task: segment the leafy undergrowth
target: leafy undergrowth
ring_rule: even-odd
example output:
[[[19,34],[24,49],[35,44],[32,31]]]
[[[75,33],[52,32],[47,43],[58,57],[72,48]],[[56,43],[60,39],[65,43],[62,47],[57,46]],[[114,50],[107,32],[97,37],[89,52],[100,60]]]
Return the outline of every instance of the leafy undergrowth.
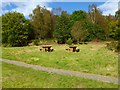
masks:
[[[3,47],[2,58],[19,61],[22,61],[26,63],[38,65],[49,67],[59,68],[64,69],[78,71],[82,72],[98,74],[108,76],[117,77],[118,75],[118,54],[107,49],[105,45],[106,44],[95,44],[81,45],[77,45],[80,50],[80,52],[67,52],[65,49],[69,47],[66,45],[60,45],[54,44],[52,48],[55,50],[52,52],[45,52],[38,50],[42,47],[38,46],[34,46],[20,47]]]
[[[35,70],[28,68],[21,67],[17,66],[11,64],[3,63],[2,68],[3,66],[2,71],[2,87],[5,88],[116,88],[119,86],[115,84],[101,82],[93,80],[80,78],[78,77],[71,76],[65,75],[59,75],[57,74],[44,72]]]

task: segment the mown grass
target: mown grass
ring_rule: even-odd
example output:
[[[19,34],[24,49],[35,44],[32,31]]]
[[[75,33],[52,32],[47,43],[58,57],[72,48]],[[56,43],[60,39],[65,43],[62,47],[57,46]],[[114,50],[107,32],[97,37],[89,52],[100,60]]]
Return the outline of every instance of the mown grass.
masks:
[[[66,45],[59,45],[55,44],[53,45],[54,51],[52,52],[43,52],[38,50],[42,47],[38,46],[34,46],[18,47],[3,47],[2,50],[2,58],[14,60],[18,61],[22,61],[31,64],[35,64],[48,67],[60,68],[63,69],[79,71],[89,73],[99,74],[101,75],[117,77],[118,75],[118,54],[111,51],[106,48],[104,43],[100,43],[102,44],[95,44],[81,45],[77,45],[80,50],[81,51],[77,53],[75,52],[68,52],[64,50],[69,47]]]
[[[101,82],[93,80],[80,78],[78,77],[71,76],[65,75],[59,75],[57,74],[44,72],[35,70],[28,68],[21,67],[17,66],[11,64],[3,63],[2,74],[3,78],[2,76],[2,88],[118,88],[118,85],[109,83]]]

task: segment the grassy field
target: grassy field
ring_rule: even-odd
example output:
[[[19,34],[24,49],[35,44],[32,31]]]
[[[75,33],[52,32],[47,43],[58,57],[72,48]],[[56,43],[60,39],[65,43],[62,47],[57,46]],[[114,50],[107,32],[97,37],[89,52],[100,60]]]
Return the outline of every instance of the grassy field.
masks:
[[[2,80],[2,87],[5,88],[118,88],[118,85],[114,84],[108,83],[99,82],[94,80],[85,79],[77,77],[70,76],[66,75],[59,75],[57,74],[44,72],[30,69],[31,68],[25,68],[16,66],[11,64],[3,63],[2,74],[3,75]]]
[[[0,62],[0,88],[2,88],[2,62]]]
[[[42,48],[39,46],[35,46],[17,47],[3,47],[2,50],[2,58],[19,61],[25,62],[31,64],[35,64],[48,67],[60,68],[62,69],[73,70],[82,72],[98,74],[108,76],[117,77],[118,75],[118,54],[109,50],[106,48],[104,43],[90,43],[92,44],[84,45],[77,45],[80,50],[81,51],[77,53],[75,52],[68,52],[64,50],[69,47],[66,45],[61,45],[55,44],[53,45],[54,51],[52,52],[43,52],[38,49]]]

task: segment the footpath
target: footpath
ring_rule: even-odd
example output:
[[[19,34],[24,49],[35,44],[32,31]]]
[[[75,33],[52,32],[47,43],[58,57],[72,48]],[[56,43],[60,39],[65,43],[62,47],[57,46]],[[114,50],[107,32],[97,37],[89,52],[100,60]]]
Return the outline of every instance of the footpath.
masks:
[[[53,68],[49,67],[45,67],[36,65],[29,64],[22,62],[10,60],[2,59],[0,57],[0,61],[7,63],[12,64],[19,66],[26,67],[27,68],[31,68],[35,70],[45,71],[46,72],[50,72],[54,73],[67,75],[76,76],[82,78],[90,79],[104,82],[118,84],[118,78],[111,77],[99,75],[86,73],[75,71],[60,69]]]

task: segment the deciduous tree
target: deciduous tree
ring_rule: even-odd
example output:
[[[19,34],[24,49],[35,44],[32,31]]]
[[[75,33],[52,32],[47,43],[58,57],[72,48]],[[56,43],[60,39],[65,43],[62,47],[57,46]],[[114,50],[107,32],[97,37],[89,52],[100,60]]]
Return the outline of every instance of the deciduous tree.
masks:
[[[76,39],[79,44],[79,41],[83,41],[86,35],[85,36],[86,32],[83,26],[82,22],[78,21],[76,21],[72,28],[71,33],[72,36],[75,41]]]
[[[26,22],[26,20],[23,14],[16,12],[9,12],[3,15],[2,16],[2,42],[5,43],[9,44],[11,46],[20,46],[27,45],[28,38],[29,36],[29,31],[32,29],[29,29],[29,26]]]
[[[30,14],[32,24],[35,34],[36,38],[42,38],[43,39],[48,38],[52,38],[54,29],[54,23],[55,25],[54,20],[54,15],[48,10],[44,7],[40,7],[39,5],[34,9],[32,14]]]
[[[63,11],[61,15],[62,16],[59,16],[57,21],[56,26],[54,33],[54,37],[57,39],[58,43],[65,43],[66,40],[71,37],[70,32],[70,24],[69,15],[65,12]]]

